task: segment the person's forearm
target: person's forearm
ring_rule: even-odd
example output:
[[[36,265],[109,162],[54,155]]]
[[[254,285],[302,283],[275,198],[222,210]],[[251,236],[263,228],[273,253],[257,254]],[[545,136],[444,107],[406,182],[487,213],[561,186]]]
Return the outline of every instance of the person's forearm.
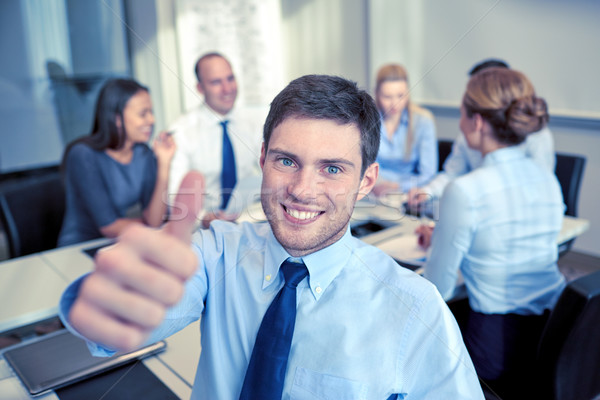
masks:
[[[420,188],[425,193],[437,198],[441,197],[443,191],[446,186],[451,180],[447,173],[443,171],[435,175],[434,178],[425,185]]]

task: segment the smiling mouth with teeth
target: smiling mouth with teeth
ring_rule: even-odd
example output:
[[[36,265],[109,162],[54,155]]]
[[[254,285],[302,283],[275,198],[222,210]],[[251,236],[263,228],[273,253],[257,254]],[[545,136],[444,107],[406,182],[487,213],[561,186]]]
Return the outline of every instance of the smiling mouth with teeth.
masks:
[[[294,218],[300,220],[307,220],[312,219],[324,212],[319,212],[301,211],[288,208],[284,206],[283,207],[287,214],[288,214]]]

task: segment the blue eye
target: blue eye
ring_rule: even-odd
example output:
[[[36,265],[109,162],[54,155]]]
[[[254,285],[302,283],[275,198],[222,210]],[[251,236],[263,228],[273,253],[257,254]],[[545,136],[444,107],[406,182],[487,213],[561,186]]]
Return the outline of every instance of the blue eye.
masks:
[[[281,159],[281,163],[286,166],[292,166],[293,164],[293,163],[290,159],[286,158],[282,158],[284,159]]]
[[[340,172],[340,171],[339,167],[335,166],[327,166],[326,169],[327,173],[332,174],[336,174]]]

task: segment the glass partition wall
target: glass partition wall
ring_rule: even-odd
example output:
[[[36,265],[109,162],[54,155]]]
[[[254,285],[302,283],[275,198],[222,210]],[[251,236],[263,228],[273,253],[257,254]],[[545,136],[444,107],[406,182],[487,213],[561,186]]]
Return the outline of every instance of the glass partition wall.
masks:
[[[131,76],[123,0],[1,0],[0,5],[0,48],[2,55],[0,72],[0,173],[4,173],[42,167],[59,163],[65,145],[74,139],[89,132],[91,128],[94,103],[100,87],[107,78],[118,76]]]

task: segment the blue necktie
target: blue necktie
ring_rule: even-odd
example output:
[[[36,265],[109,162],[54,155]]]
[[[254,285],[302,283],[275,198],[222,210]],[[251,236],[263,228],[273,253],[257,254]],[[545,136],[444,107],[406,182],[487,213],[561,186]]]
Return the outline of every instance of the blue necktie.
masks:
[[[286,283],[276,296],[264,316],[258,332],[248,367],[239,400],[277,400],[281,399],[287,364],[295,324],[296,312],[296,287],[309,273],[304,263],[295,263],[287,260],[282,263],[281,268]]]
[[[221,197],[222,195],[221,209],[225,209],[229,201],[232,191],[236,184],[236,170],[235,159],[231,142],[228,135],[227,126],[229,121],[225,120],[220,123],[223,129],[222,163],[221,184]]]

